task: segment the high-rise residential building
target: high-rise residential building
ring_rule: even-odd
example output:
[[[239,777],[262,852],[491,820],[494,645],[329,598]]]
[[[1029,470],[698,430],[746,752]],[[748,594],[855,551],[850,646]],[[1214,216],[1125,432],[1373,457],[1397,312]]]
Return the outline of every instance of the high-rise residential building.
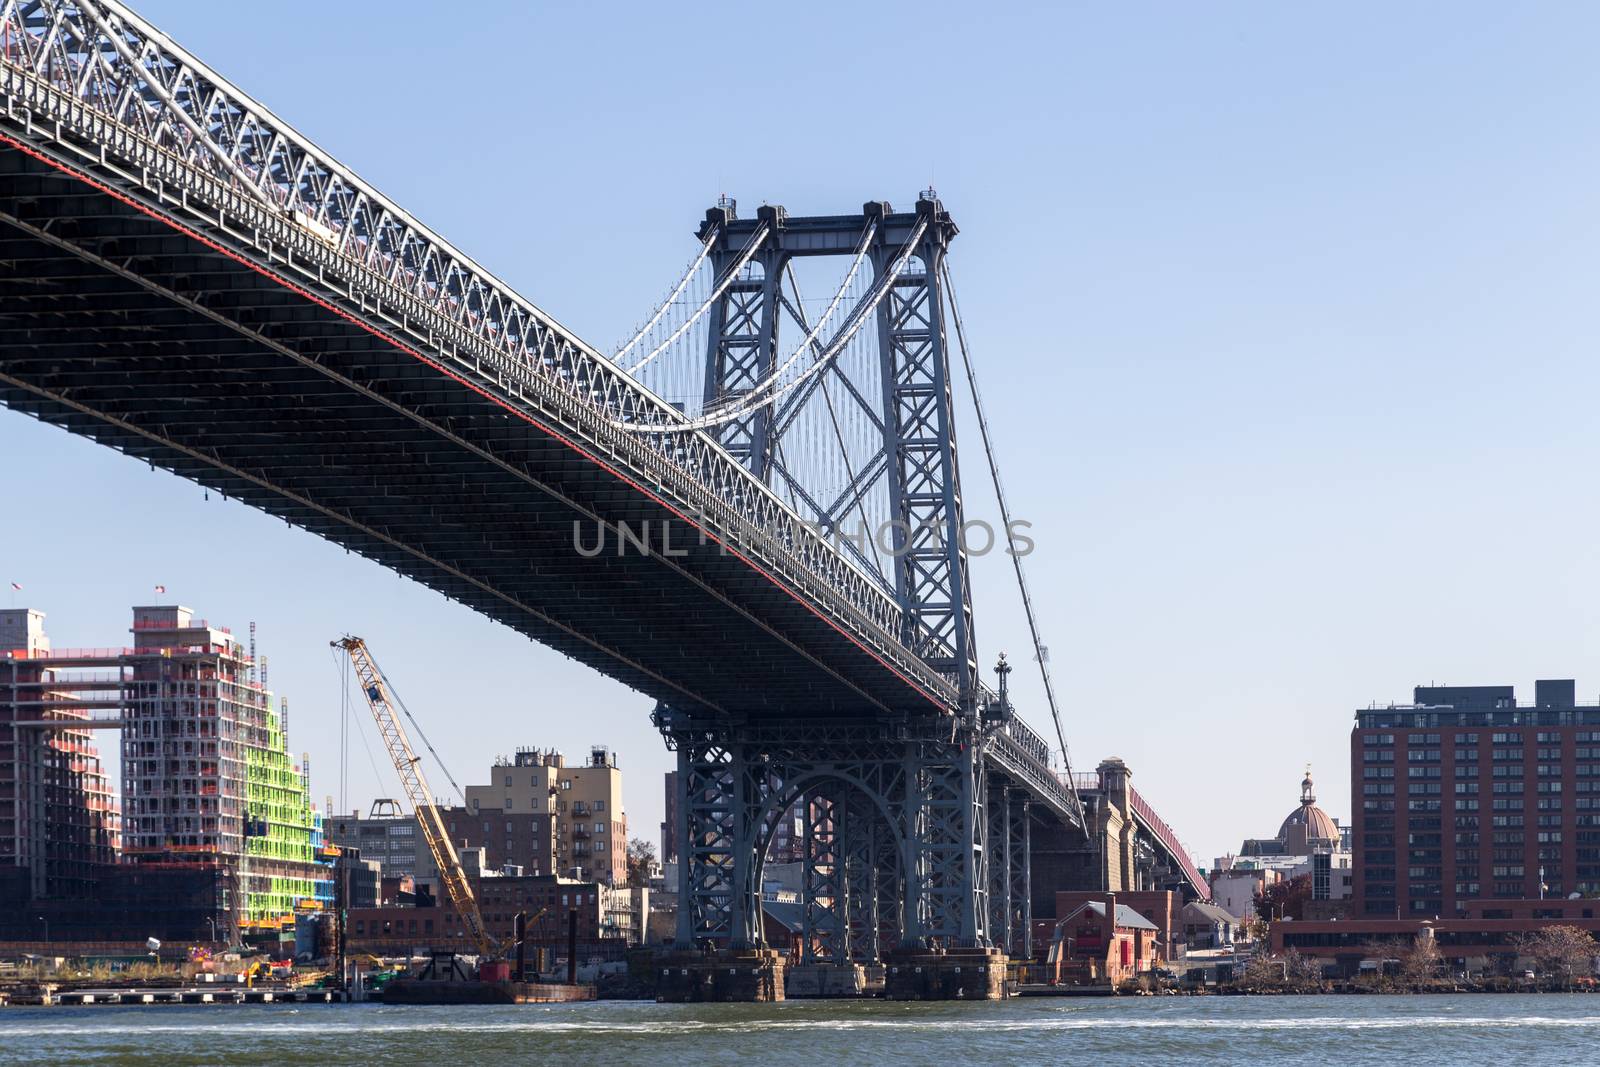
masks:
[[[583,765],[568,766],[562,753],[553,750],[519,749],[513,758],[498,758],[490,771],[489,784],[466,787],[466,805],[476,813],[493,810],[509,815],[521,813],[548,814],[554,819],[556,873],[566,876],[578,875],[612,885],[625,885],[627,874],[627,831],[622,799],[622,775],[613,752],[596,745]]]
[[[122,656],[129,670],[123,728],[124,861],[136,864],[192,863],[226,870],[238,887],[240,923],[247,926],[276,926],[296,911],[322,907],[332,900],[331,870],[323,853],[321,818],[311,803],[308,782],[289,754],[272,696],[258,680],[248,651],[226,628],[214,627],[182,606],[134,607],[134,647]]]
[[[291,757],[272,695],[257,678],[252,653],[227,630],[196,619],[188,607],[167,605],[134,607],[131,647],[51,651],[39,613],[21,609],[0,618],[0,644],[6,687],[0,698],[0,718],[31,725],[9,729],[11,746],[0,748],[0,782],[10,782],[10,821],[0,820],[13,865],[34,867],[43,855],[44,881],[35,873],[30,898],[96,896],[113,880],[105,866],[119,859],[134,884],[182,886],[184,914],[195,911],[193,886],[210,885],[209,919],[188,929],[215,929],[219,938],[236,929],[271,933],[291,930],[294,913],[327,906],[332,900],[331,858],[323,844],[321,818],[311,804],[304,768]],[[120,730],[122,763],[121,850],[117,856],[117,817],[87,730]],[[166,909],[177,923],[176,903],[147,892],[151,915]],[[70,853],[75,874],[51,881]],[[82,722],[84,727],[57,727],[56,721]]]
[[[104,770],[91,732],[93,712],[120,707],[123,674],[120,664],[99,650],[53,650],[44,629],[44,613],[28,608],[0,610],[0,864],[16,882],[7,897],[83,897],[92,891],[96,870],[115,861],[120,845],[121,818],[112,785]]]
[[[1600,893],[1600,704],[1578,704],[1573,680],[1539,680],[1533,704],[1519,704],[1512,686],[1450,687],[1418,686],[1410,704],[1358,710],[1351,739],[1355,915],[1386,918],[1457,917],[1481,899],[1548,899]]]

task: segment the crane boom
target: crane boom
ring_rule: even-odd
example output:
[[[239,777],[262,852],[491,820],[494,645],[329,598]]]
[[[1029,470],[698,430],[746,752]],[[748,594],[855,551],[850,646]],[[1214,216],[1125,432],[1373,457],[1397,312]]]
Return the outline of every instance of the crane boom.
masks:
[[[498,948],[487,934],[479,907],[431,793],[420,763],[400,722],[393,712],[383,677],[363,640],[359,637],[347,636],[331,644],[346,651],[406,794],[411,803],[423,836],[452,906],[481,955],[486,959],[495,956]]]

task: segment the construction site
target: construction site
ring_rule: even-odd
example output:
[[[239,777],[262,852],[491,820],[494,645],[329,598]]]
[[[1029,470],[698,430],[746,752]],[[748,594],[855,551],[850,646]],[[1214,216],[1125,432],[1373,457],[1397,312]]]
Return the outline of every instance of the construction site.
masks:
[[[272,694],[252,623],[247,642],[180,605],[134,606],[127,645],[55,649],[40,611],[26,607],[0,611],[0,940],[27,968],[52,959],[54,975],[71,959],[128,968],[149,957],[190,977],[252,975],[250,959],[323,961],[338,974],[399,975],[420,960],[420,976],[394,985],[393,995],[431,1003],[436,996],[491,1002],[584,999],[594,990],[576,983],[579,956],[615,958],[628,941],[630,890],[611,885],[625,876],[626,836],[616,757],[598,746],[582,766],[568,767],[558,752],[520,753],[514,781],[511,761],[497,761],[490,784],[474,791],[471,805],[441,813],[371,654],[357,637],[339,641],[397,773],[409,815],[392,802],[390,818],[426,846],[403,863],[405,887],[425,868],[429,886],[381,892],[384,864],[325,837],[324,814],[310,801],[309,758],[290,755],[286,701]],[[467,847],[467,837],[492,824],[508,850],[519,817],[532,871],[506,857],[492,868],[486,846]],[[120,758],[120,790],[101,760],[108,732]],[[591,872],[592,882],[562,876],[562,867]],[[564,973],[537,977],[556,968],[564,947]]]
[[[253,627],[248,645],[180,605],[134,606],[130,644],[121,647],[53,649],[40,612],[26,607],[0,611],[0,938],[13,942],[142,946],[149,940],[255,945],[275,954],[295,941],[297,921],[332,908],[334,851],[323,842],[321,815],[311,803],[305,762],[290,755],[285,728],[287,702],[275,700],[255,652]],[[109,730],[120,735],[121,805],[102,764],[96,734]]]

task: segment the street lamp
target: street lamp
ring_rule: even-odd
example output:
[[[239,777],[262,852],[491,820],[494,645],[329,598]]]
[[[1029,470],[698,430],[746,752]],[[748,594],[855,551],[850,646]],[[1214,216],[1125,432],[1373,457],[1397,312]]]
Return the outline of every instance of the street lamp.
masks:
[[[48,920],[43,916],[37,916],[38,920],[43,924],[44,934],[44,942],[47,948],[48,948],[50,941]]]
[[[216,932],[216,925],[214,916],[207,916],[207,921],[210,926],[211,934],[211,941],[214,946],[217,941]]]

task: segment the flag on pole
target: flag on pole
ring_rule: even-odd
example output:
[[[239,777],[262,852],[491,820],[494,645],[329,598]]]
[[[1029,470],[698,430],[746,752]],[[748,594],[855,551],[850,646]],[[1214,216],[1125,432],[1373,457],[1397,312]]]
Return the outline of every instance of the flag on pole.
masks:
[[[155,586],[155,593],[160,594],[165,594],[167,588],[163,585],[159,584]]]

